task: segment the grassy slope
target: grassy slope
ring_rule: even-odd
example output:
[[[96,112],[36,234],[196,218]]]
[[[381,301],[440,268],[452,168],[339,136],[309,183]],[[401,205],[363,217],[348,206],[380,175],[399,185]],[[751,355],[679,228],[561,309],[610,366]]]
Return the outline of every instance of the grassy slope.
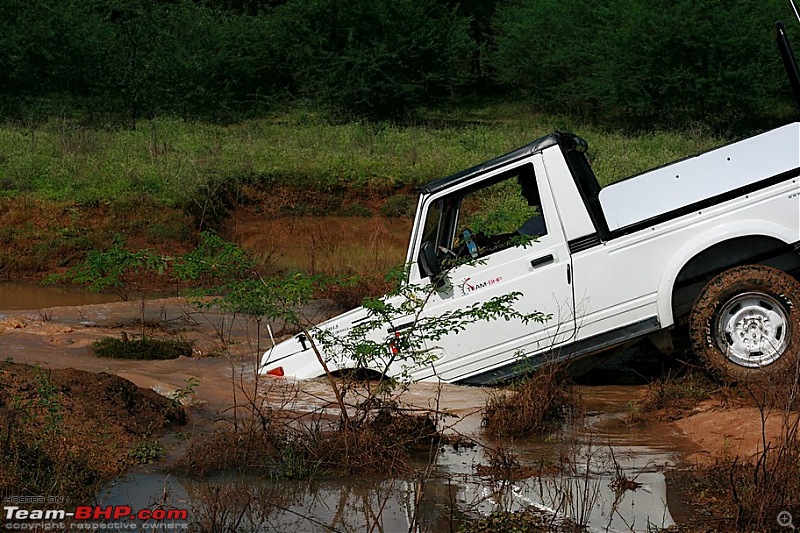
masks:
[[[54,121],[33,127],[17,125],[0,126],[0,276],[11,278],[35,276],[74,264],[88,249],[108,246],[114,233],[123,233],[133,246],[153,246],[171,250],[189,245],[200,224],[215,207],[221,190],[260,205],[254,211],[265,217],[277,214],[371,214],[390,196],[409,193],[412,187],[508,152],[554,130],[571,130],[589,140],[589,156],[603,185],[678,158],[717,146],[726,140],[697,131],[652,133],[631,136],[562,118],[533,113],[521,104],[495,104],[450,112],[423,112],[413,125],[352,123],[332,124],[308,111],[294,110],[231,125],[213,125],[163,118],[140,122],[136,130],[90,129],[70,121]]]
[[[0,128],[0,191],[7,195],[30,194],[46,199],[85,202],[118,200],[148,194],[169,205],[182,205],[202,194],[203,187],[221,180],[253,180],[260,184],[281,184],[323,188],[333,186],[370,186],[381,190],[419,184],[468,167],[511,150],[557,129],[573,130],[589,141],[596,171],[604,184],[686,155],[720,144],[723,140],[694,132],[681,133],[661,132],[631,137],[561,118],[530,113],[522,105],[496,105],[460,111],[448,116],[430,113],[412,126],[354,123],[331,125],[312,113],[297,111],[226,126],[190,123],[174,119],[143,120],[136,131],[111,131],[85,128],[70,122],[52,122],[33,128],[7,126]]]

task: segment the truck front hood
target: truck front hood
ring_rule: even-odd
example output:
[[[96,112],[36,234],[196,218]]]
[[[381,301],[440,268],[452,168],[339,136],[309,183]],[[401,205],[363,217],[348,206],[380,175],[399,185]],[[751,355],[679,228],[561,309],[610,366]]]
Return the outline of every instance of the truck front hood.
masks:
[[[342,358],[339,354],[327,353],[323,351],[323,347],[312,337],[317,329],[336,330],[343,333],[349,330],[354,324],[369,317],[368,311],[361,306],[320,324],[309,331],[312,339],[301,333],[279,343],[263,354],[260,366],[259,373],[263,375],[284,376],[299,379],[305,379],[319,377],[325,373],[314,349],[314,345],[319,349],[329,371],[333,372],[342,368],[352,368],[353,362]]]

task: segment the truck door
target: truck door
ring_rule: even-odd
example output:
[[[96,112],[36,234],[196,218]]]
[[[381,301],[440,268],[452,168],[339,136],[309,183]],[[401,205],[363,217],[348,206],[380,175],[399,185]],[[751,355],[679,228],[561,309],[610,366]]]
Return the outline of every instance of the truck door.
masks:
[[[568,342],[575,333],[575,317],[569,252],[546,179],[546,172],[540,158],[535,157],[521,164],[469,182],[454,190],[445,191],[428,202],[417,248],[434,245],[439,264],[447,265],[455,256],[475,258],[470,262],[452,267],[447,273],[448,283],[438,288],[424,311],[425,315],[434,316],[516,291],[523,294],[513,307],[522,313],[542,312],[549,317],[543,323],[499,320],[477,322],[464,331],[446,336],[429,348],[440,357],[423,377],[435,374],[447,381],[457,381],[505,367],[526,355],[535,364],[543,354]],[[420,277],[426,278],[426,265],[419,264]]]

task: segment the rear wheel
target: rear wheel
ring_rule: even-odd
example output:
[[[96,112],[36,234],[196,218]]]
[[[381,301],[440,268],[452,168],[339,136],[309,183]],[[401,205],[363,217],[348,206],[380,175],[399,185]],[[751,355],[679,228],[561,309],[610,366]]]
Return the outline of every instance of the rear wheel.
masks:
[[[693,350],[704,360],[710,370],[728,380],[762,380],[794,367],[797,363],[800,347],[800,282],[781,270],[759,265],[749,265],[730,269],[712,279],[701,291],[693,306],[690,318],[690,335]]]

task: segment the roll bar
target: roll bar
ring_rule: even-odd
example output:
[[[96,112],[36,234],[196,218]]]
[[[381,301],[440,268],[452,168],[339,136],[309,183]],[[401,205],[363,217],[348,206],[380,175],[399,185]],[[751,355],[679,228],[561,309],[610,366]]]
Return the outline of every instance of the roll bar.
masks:
[[[800,69],[791,47],[785,28],[782,22],[775,22],[776,32],[776,42],[780,52],[783,62],[792,90],[799,111],[800,109]]]

